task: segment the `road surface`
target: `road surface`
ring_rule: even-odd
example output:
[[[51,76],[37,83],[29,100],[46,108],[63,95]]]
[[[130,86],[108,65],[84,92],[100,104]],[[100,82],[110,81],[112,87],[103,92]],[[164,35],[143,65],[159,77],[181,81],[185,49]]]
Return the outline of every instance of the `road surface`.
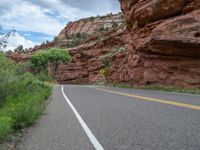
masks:
[[[200,96],[198,95],[182,94],[141,90],[91,86],[67,85],[63,86],[59,85],[54,87],[51,102],[46,113],[39,122],[26,133],[22,142],[17,145],[17,149],[22,150],[95,150],[151,150],[200,150]]]

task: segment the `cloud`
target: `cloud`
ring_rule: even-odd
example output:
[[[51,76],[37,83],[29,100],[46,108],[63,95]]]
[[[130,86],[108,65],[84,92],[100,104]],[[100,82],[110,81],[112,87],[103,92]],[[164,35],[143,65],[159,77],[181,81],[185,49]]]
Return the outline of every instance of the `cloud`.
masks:
[[[47,12],[51,13],[53,11],[49,10],[43,9],[40,7],[32,4],[28,2],[21,1],[19,5],[16,4],[16,5],[11,6],[10,10],[8,10],[5,14],[0,16],[0,24],[1,24],[8,29],[10,29],[15,28],[16,30],[25,31],[40,32],[49,35],[54,36],[59,33],[61,29],[65,26],[66,22],[67,22],[65,18],[62,18],[62,20],[65,20],[65,24],[63,21],[60,21],[60,17],[62,16],[52,16],[46,15]]]
[[[120,11],[119,3],[118,0],[0,0],[0,24],[7,30],[11,30],[13,29],[17,30],[20,35],[30,40],[27,41],[39,41],[35,39],[38,38],[42,42],[48,39],[48,40],[55,36],[59,34],[59,33],[66,25],[69,21],[73,21],[82,18],[99,15],[103,15],[111,12],[116,13]],[[38,36],[32,37],[34,36],[28,36],[29,33],[40,33],[46,36]],[[27,35],[20,34],[21,32],[28,33]]]
[[[0,24],[9,29],[15,28],[16,30],[25,31],[39,32],[53,36],[57,35],[64,27],[68,21],[79,20],[77,19],[98,15],[102,15],[111,12],[119,12],[119,2],[116,0],[111,0],[103,2],[98,0],[82,0],[78,1],[70,0],[33,0],[35,1],[29,0],[14,0],[10,1],[0,1],[0,13],[1,11],[0,19]]]
[[[120,7],[119,2],[118,0],[80,0],[79,1],[75,0],[51,0],[53,1],[45,0],[37,0],[31,1],[33,0],[26,0],[36,5],[41,6],[47,9],[53,9],[57,11],[61,14],[61,16],[65,17],[73,21],[78,19],[92,16],[99,15],[103,15],[107,13],[113,12],[116,13],[120,11]]]
[[[23,45],[24,48],[29,48],[34,46],[38,44],[39,43],[33,42],[31,41],[24,38],[24,37],[17,33],[13,33],[15,34],[11,34],[11,35],[8,39],[8,44],[6,48],[5,47],[5,51],[9,50],[13,50],[20,45]]]

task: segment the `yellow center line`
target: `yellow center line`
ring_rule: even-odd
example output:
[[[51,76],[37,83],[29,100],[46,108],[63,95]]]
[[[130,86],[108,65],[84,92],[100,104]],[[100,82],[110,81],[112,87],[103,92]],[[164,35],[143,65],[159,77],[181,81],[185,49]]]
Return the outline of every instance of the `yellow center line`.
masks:
[[[139,99],[140,100],[142,100],[154,102],[165,104],[176,106],[186,108],[197,110],[200,110],[200,106],[196,105],[189,104],[178,102],[172,101],[161,99],[148,97],[140,96],[138,95],[125,93],[111,90],[107,90],[99,88],[89,87],[96,90],[97,90],[106,92],[119,95],[126,96]]]

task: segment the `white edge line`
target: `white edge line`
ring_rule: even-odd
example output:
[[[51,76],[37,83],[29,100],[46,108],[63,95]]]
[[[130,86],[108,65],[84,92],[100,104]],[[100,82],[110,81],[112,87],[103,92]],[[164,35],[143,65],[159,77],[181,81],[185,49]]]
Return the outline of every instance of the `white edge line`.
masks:
[[[91,131],[82,118],[71,102],[67,96],[65,95],[64,91],[64,87],[62,84],[62,93],[66,101],[74,113],[82,127],[87,135],[91,142],[95,148],[97,150],[104,150],[104,149],[100,143],[98,141]]]

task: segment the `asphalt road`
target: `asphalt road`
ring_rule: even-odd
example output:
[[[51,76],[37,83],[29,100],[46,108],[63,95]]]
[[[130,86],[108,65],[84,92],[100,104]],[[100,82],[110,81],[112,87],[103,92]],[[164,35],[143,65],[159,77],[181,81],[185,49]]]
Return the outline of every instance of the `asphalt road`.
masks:
[[[200,150],[200,95],[181,94],[130,89],[111,88],[107,87],[65,85],[62,92],[62,86],[55,86],[53,90],[52,99],[47,111],[40,121],[26,133],[22,142],[18,144],[17,149],[22,150],[91,150],[96,149],[101,150],[105,149],[106,150]]]

